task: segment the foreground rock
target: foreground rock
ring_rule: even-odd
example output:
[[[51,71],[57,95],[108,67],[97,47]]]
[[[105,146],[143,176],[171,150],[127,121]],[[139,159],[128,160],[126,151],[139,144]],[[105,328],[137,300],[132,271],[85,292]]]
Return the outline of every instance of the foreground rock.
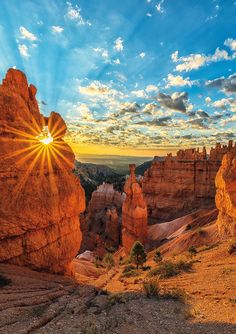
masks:
[[[143,193],[148,205],[148,215],[152,218],[156,219],[160,222],[166,221],[180,217],[197,209],[205,207],[214,207],[215,203],[215,176],[220,166],[224,154],[234,150],[232,141],[229,141],[228,146],[222,146],[218,143],[215,148],[211,148],[209,156],[207,155],[204,147],[202,152],[196,149],[178,150],[176,157],[169,154],[164,160],[154,159],[150,168],[145,173],[144,178],[142,183]]]
[[[71,149],[63,140],[66,130],[65,123],[59,114],[52,112],[49,118],[45,118],[40,114],[36,98],[36,89],[33,85],[29,86],[25,75],[21,71],[10,69],[0,88],[0,214],[0,261],[29,267],[39,270],[62,273],[70,271],[70,263],[79,249],[81,241],[80,223],[78,216],[85,208],[85,196],[79,180],[72,173],[74,161],[74,155]],[[40,140],[52,138],[53,142],[46,146]],[[42,129],[47,133],[48,137],[42,134]],[[48,129],[52,137],[49,137]]]
[[[236,236],[236,145],[233,150],[229,153],[225,155],[223,159],[222,164],[217,174],[216,179],[216,189],[217,187],[216,196],[216,205],[219,210],[219,213],[217,221],[219,230],[221,236]]]
[[[144,244],[146,244],[147,238],[147,209],[146,202],[143,197],[142,190],[139,184],[136,180],[135,173],[135,165],[131,164],[130,167],[130,176],[125,183],[124,190],[126,194],[126,198],[123,204],[122,209],[122,243],[126,251],[129,252],[134,242],[138,240]]]

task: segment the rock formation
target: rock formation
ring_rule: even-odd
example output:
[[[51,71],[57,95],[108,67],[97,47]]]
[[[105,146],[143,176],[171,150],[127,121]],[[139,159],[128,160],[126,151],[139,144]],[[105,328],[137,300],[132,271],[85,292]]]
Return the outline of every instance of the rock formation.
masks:
[[[234,147],[232,147],[231,151],[225,155],[223,159],[222,164],[216,176],[216,205],[219,211],[217,222],[219,230],[221,236],[236,236],[236,143]]]
[[[146,202],[143,197],[142,190],[139,184],[136,180],[135,173],[135,164],[129,165],[130,169],[130,177],[126,181],[124,188],[126,194],[126,198],[123,203],[122,210],[122,243],[126,251],[129,252],[133,244],[137,240],[141,242],[145,245],[147,238],[147,207]]]
[[[71,149],[63,140],[66,129],[65,123],[59,114],[52,112],[49,118],[43,117],[40,113],[35,95],[37,90],[33,85],[28,86],[25,74],[18,70],[10,69],[0,88],[0,219],[0,261],[29,267],[38,270],[60,273],[69,272],[71,260],[75,257],[80,247],[81,239],[80,223],[78,216],[85,208],[85,196],[79,180],[73,175],[72,170],[74,162],[74,155]]]
[[[169,153],[163,161],[157,158],[153,160],[151,167],[146,171],[142,183],[143,193],[148,205],[148,213],[150,217],[159,222],[166,221],[180,217],[196,209],[203,207],[214,206],[215,190],[215,177],[220,165],[224,154],[233,149],[233,144],[231,140],[228,146],[222,146],[218,143],[215,148],[211,148],[209,156],[208,156],[204,147],[202,152],[197,149],[178,150],[176,157]]]
[[[91,250],[95,250],[96,254],[102,257],[106,251],[112,248],[117,249],[120,243],[121,209],[124,198],[125,195],[120,193],[114,189],[112,184],[103,183],[102,185],[98,186],[97,190],[92,193],[92,197],[89,203],[88,207],[88,211],[87,215],[83,219],[81,227],[82,227],[83,237],[82,245],[80,251]]]

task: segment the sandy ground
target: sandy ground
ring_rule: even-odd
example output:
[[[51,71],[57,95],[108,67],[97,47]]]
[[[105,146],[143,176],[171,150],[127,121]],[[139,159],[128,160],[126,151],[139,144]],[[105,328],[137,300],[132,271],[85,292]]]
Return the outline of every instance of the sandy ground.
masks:
[[[93,264],[84,261],[79,267],[81,273],[76,275],[78,281],[54,275],[38,273],[25,268],[1,264],[0,269],[1,274],[11,279],[12,283],[0,289],[0,333],[37,333],[44,334],[48,333],[97,334],[107,333],[122,334],[159,334],[206,334],[236,333],[236,256],[227,254],[227,244],[223,244],[212,249],[200,252],[196,257],[192,272],[182,274],[178,276],[160,281],[160,286],[170,289],[178,287],[185,290],[187,295],[187,304],[172,300],[149,299],[145,297],[142,291],[142,281],[147,273],[140,271],[139,277],[127,278],[121,278],[122,266],[111,269],[107,274],[103,269],[96,269]],[[147,264],[155,267],[151,253]],[[89,285],[85,283],[86,273],[91,274]],[[81,274],[82,281],[78,285]],[[87,270],[82,270],[83,265]]]

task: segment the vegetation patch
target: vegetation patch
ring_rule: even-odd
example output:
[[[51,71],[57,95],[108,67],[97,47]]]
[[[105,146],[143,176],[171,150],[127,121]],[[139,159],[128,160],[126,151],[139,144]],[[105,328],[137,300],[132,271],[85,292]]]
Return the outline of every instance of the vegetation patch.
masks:
[[[153,269],[148,273],[148,277],[158,276],[161,278],[169,278],[177,275],[181,273],[182,272],[188,272],[191,270],[192,266],[192,262],[185,262],[181,260],[181,261],[174,263],[171,261],[163,261],[158,267]]]

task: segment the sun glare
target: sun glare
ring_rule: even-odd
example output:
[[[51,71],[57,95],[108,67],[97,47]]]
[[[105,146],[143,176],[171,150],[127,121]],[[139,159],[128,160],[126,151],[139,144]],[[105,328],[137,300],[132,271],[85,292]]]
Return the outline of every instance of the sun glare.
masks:
[[[50,133],[48,129],[48,126],[44,126],[41,133],[36,138],[45,145],[48,145],[53,142],[53,138]]]

